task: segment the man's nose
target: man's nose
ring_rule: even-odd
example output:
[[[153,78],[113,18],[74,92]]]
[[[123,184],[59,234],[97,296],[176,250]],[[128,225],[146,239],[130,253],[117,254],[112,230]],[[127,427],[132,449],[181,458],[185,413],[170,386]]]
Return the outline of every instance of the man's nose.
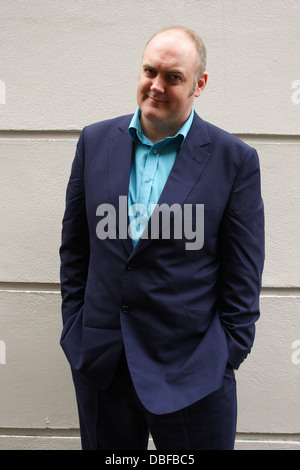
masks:
[[[152,80],[152,84],[150,88],[153,91],[160,92],[158,93],[163,93],[165,91],[164,87],[164,83],[162,78],[158,76],[157,76]]]

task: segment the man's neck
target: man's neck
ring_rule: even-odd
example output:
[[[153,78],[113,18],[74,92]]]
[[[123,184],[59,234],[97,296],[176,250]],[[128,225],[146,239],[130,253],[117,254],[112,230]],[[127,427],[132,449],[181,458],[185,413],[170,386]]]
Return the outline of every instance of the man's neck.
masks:
[[[155,124],[146,120],[141,116],[140,121],[141,128],[143,133],[151,142],[155,143],[164,139],[164,138],[173,136],[177,133],[184,123],[171,126],[165,127],[163,122],[162,122]]]

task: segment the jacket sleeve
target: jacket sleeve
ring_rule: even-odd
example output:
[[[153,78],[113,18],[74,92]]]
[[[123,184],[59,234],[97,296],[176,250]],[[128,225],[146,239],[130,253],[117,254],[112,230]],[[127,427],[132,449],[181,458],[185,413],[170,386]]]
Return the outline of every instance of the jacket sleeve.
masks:
[[[62,224],[62,237],[60,251],[60,257],[61,261],[60,272],[62,303],[62,313],[64,326],[69,318],[78,313],[84,302],[84,298],[87,276],[89,260],[89,237],[85,201],[84,176],[84,130],[83,130],[78,141],[74,160],[72,166],[71,173],[67,187],[65,211]]]
[[[251,148],[246,155],[238,171],[222,221],[220,233],[220,248],[221,260],[220,283],[220,318],[226,334],[229,354],[229,362],[236,370],[250,351],[254,340],[255,332],[255,323],[258,319],[260,314],[259,305],[259,300],[264,259],[264,210],[260,186],[260,173],[258,156],[255,150]]]

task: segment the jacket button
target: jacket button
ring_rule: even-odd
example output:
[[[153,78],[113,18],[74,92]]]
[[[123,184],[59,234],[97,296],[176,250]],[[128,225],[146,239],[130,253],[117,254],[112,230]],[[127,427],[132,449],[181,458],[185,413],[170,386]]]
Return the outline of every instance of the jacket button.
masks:
[[[133,261],[132,261],[128,263],[127,267],[127,271],[132,271],[134,269],[134,265],[135,266]]]
[[[127,314],[129,311],[129,307],[125,305],[122,305],[121,309],[122,313]]]

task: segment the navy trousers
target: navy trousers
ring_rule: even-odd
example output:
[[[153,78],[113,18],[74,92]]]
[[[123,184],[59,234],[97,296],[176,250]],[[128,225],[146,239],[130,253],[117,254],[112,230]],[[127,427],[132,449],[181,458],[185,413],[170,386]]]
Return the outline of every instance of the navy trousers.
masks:
[[[147,450],[149,434],[150,432],[157,450],[233,450],[235,441],[237,408],[236,397],[236,384],[233,370],[229,364],[225,371],[222,387],[194,404],[176,412],[163,415],[156,415],[151,413],[144,408],[136,394],[127,365],[125,354],[123,354],[113,380],[108,389],[101,391],[90,387],[73,373],[79,416],[82,450]]]

